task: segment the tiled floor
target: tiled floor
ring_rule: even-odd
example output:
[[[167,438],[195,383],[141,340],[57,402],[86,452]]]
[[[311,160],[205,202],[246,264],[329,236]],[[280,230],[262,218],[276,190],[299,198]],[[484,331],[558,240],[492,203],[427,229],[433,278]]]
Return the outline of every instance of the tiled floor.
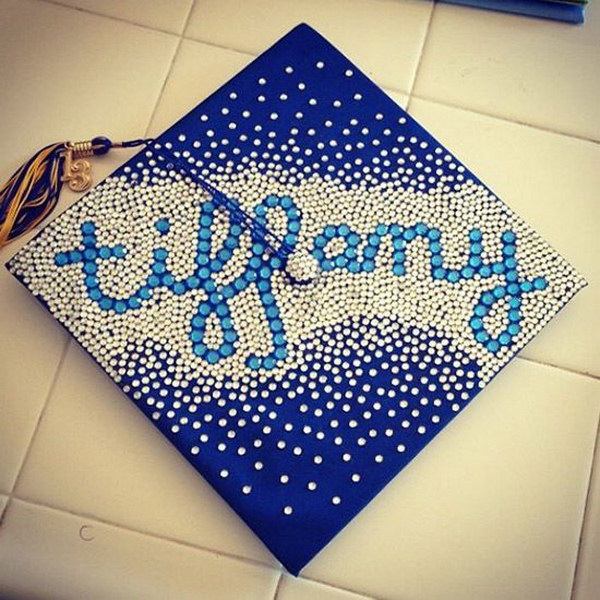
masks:
[[[284,600],[471,600],[594,600],[600,597],[600,469],[592,469],[600,406],[599,259],[600,118],[596,107],[600,89],[600,8],[593,2],[584,28],[415,0],[60,0],[0,0],[0,108],[0,178],[4,179],[31,150],[45,142],[103,134],[124,139],[158,133],[218,87],[297,22],[306,21],[320,30],[457,154],[585,275],[590,284],[457,420],[307,567],[299,580],[283,574],[278,563],[201,478],[5,270],[0,268],[0,491],[0,596],[4,598],[176,598]],[[129,155],[115,152],[96,163],[97,177],[105,176]],[[2,264],[26,240],[0,251]],[[77,194],[63,193],[61,209],[77,199]]]

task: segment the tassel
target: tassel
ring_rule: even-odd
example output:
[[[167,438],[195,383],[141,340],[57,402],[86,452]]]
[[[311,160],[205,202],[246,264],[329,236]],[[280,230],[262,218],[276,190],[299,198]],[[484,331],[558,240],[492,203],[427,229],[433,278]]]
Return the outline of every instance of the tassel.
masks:
[[[115,144],[105,137],[97,137],[90,141],[72,143],[64,142],[51,144],[41,149],[14,173],[5,185],[0,188],[0,248],[34,228],[48,217],[56,205],[63,183],[67,182],[72,191],[81,192],[91,187],[91,163],[84,158],[105,154],[113,147],[131,147],[148,144],[153,139],[138,139]]]

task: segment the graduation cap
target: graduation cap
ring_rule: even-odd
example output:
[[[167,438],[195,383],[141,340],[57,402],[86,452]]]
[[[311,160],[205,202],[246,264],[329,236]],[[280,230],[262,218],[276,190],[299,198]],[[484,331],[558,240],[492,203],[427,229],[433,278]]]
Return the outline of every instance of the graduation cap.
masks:
[[[308,25],[299,25],[156,139],[132,141],[143,149],[44,228],[11,259],[7,268],[27,287],[264,542],[290,572],[296,574],[453,419],[586,283],[578,272],[456,158],[343,55]],[[86,146],[51,145],[18,172],[3,194],[4,240],[14,237],[43,216],[58,193],[61,179],[74,180],[73,161],[112,147],[104,137]]]

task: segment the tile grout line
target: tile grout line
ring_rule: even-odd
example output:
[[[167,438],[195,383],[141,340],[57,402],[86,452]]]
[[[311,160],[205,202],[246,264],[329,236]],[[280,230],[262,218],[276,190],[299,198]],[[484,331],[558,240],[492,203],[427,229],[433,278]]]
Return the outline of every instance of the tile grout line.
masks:
[[[96,522],[116,529],[173,544],[194,550],[224,557],[228,559],[279,572],[279,577],[275,590],[273,600],[278,600],[277,596],[286,573],[281,567],[259,560],[198,544],[125,525],[94,515],[60,507],[44,502],[13,495],[12,499],[32,506],[46,509],[81,519],[89,519]],[[301,575],[297,578],[319,584],[329,588],[363,596],[369,600],[385,600],[367,594],[360,590],[334,585],[328,582],[313,578]],[[8,510],[8,501],[4,511]]]
[[[69,10],[69,9],[78,12],[111,20],[141,28],[149,31],[161,33],[176,37],[181,37],[182,33],[177,33],[158,27],[154,27],[112,15],[108,15],[104,13],[97,12],[89,9],[64,3],[59,0],[37,0],[43,2]],[[193,0],[192,5],[194,4],[195,0]]]
[[[152,110],[143,137],[148,138],[148,133],[151,127],[155,117],[166,86],[171,74],[172,70],[180,51],[184,38],[183,33],[185,33],[195,6],[195,0],[192,0],[182,28],[182,34],[180,34],[171,60],[155,102],[154,106]]]
[[[499,120],[503,122],[518,125],[539,131],[586,142],[592,143],[596,145],[600,144],[600,139],[595,138],[568,132],[522,121],[487,112],[477,109],[459,105],[451,102],[417,94],[411,94],[416,99],[454,109],[472,113],[478,115]],[[386,88],[392,91],[399,91],[392,88]]]
[[[277,566],[270,563],[221,550],[175,538],[150,532],[127,525],[121,524],[101,517],[75,511],[32,499],[13,495],[12,499],[29,505],[46,509],[81,519],[87,519],[120,530],[154,539],[163,541],[187,548],[227,558],[232,560],[249,564],[258,567],[274,570],[278,570]]]
[[[300,575],[298,579],[303,579],[310,582],[317,583],[323,586],[334,589],[362,596],[367,600],[387,600],[382,597],[378,597],[370,595],[363,591],[350,588],[337,586],[322,580],[315,578]]]
[[[55,388],[67,354],[68,349],[71,343],[71,339],[69,336],[65,342],[61,351],[61,355],[55,371],[47,391],[41,408],[27,447],[25,451],[10,491],[7,497],[7,501],[0,515],[0,528],[2,527],[3,521],[6,513],[11,503],[15,493],[16,488],[24,470],[25,465],[33,447],[34,440],[38,431],[51,397]]]
[[[279,593],[283,582],[284,575],[284,571],[282,570],[281,570],[277,580],[272,600],[278,600]]]
[[[580,572],[579,565],[581,558],[584,541],[583,540],[586,529],[586,522],[591,509],[590,504],[590,499],[592,492],[592,487],[594,479],[594,475],[598,468],[596,461],[596,457],[600,447],[600,416],[598,422],[596,436],[592,453],[592,458],[589,471],[588,480],[588,484],[584,503],[584,507],[577,546],[575,564],[573,569],[570,600],[574,600],[577,592],[578,577]]]
[[[417,63],[408,96],[407,104],[405,111],[409,111],[417,81],[421,68],[423,59],[433,20],[436,7],[436,0],[433,0],[432,5],[427,24]]]
[[[598,139],[530,123],[510,118],[476,109],[429,97],[407,92],[401,89],[380,84],[376,82],[383,90],[404,94],[409,96],[406,110],[408,110],[412,98],[437,104],[443,106],[476,114],[527,127],[541,131],[595,144],[600,144],[600,139]],[[189,17],[185,23],[181,34],[142,24],[125,19],[62,3],[58,0],[37,0],[45,3],[124,23],[144,29],[165,34],[217,48],[234,52],[256,58],[258,54],[237,48],[186,35],[185,32],[189,21]],[[434,4],[428,25],[428,34],[437,0],[433,0]],[[416,71],[413,80],[413,88],[416,81]],[[424,48],[424,43],[420,55],[421,61]]]

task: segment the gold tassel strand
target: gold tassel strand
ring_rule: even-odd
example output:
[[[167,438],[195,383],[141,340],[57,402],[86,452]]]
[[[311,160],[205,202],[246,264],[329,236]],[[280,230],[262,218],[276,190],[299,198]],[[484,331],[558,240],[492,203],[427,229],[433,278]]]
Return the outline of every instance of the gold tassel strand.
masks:
[[[132,147],[149,143],[153,139],[139,139],[115,144],[105,137],[97,137],[92,140],[80,142],[63,142],[51,144],[41,149],[14,173],[10,179],[0,189],[0,248],[22,235],[31,230],[47,218],[57,204],[62,185],[65,181],[71,190],[81,193],[91,187],[91,162],[85,159],[91,156],[105,154],[113,147]]]

